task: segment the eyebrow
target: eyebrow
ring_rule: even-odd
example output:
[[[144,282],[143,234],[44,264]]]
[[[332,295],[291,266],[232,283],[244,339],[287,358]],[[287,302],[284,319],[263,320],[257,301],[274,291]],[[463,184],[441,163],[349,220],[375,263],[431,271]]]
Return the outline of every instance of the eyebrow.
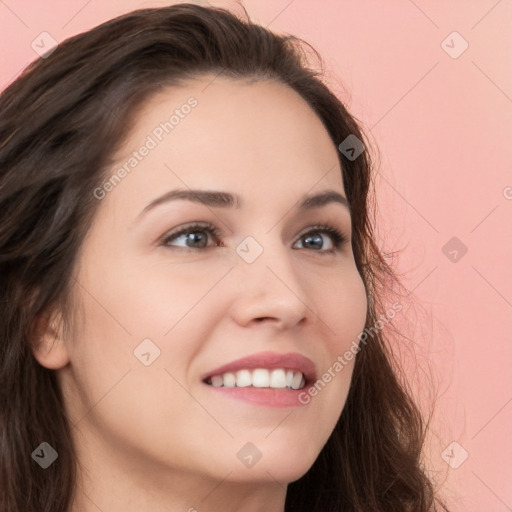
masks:
[[[202,204],[209,207],[218,208],[232,208],[241,209],[243,202],[241,197],[236,194],[218,191],[196,190],[189,189],[187,190],[180,189],[176,190],[172,190],[155,199],[144,208],[135,219],[135,222],[149,211],[162,204],[175,200],[186,200]],[[298,206],[298,211],[305,211],[322,207],[328,204],[333,203],[342,205],[350,212],[350,206],[348,200],[341,194],[333,190],[326,190],[312,195],[306,195],[302,200]]]

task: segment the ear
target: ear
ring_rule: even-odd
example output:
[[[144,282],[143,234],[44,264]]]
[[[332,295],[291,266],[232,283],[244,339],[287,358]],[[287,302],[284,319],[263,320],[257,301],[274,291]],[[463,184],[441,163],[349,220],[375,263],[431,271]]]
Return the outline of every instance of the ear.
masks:
[[[37,361],[43,366],[49,369],[59,369],[67,365],[70,361],[67,347],[62,332],[62,319],[59,313],[51,314],[42,313],[36,319],[32,331],[32,352]]]

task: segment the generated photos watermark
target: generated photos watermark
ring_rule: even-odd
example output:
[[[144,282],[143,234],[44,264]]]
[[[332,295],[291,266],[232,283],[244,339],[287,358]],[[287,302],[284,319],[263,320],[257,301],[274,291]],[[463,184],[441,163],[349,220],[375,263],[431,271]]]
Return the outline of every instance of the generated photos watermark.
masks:
[[[189,115],[194,107],[198,105],[197,99],[193,96],[188,98],[187,102],[176,108],[168,120],[162,122],[152,130],[138,150],[134,151],[124,164],[117,169],[102,185],[94,189],[93,194],[96,199],[101,200],[105,198],[106,194],[114,189],[129,173],[135,169],[144,158],[163,141],[165,137]]]
[[[314,384],[299,394],[298,399],[301,404],[306,405],[311,401],[311,397],[315,396],[326,387],[328,383],[332,381],[349,363],[361,349],[361,343],[366,345],[369,334],[372,338],[377,333],[402,310],[403,306],[399,303],[394,303],[391,307],[387,309],[385,313],[380,316],[375,325],[364,329],[357,337],[359,341],[353,340],[349,350],[345,351],[344,354],[338,356],[336,360],[322,375]]]

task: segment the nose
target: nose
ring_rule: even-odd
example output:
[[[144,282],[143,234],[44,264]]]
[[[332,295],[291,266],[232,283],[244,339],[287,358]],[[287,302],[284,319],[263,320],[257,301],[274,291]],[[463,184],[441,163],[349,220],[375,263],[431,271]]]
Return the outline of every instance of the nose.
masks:
[[[316,316],[312,305],[308,299],[304,278],[299,275],[294,267],[290,253],[290,249],[279,245],[275,247],[265,247],[262,254],[252,263],[248,263],[241,258],[238,259],[233,277],[237,283],[236,291],[237,295],[232,308],[232,316],[239,325],[246,327],[252,324],[258,324],[267,323],[278,330],[289,329],[306,323],[308,318]]]

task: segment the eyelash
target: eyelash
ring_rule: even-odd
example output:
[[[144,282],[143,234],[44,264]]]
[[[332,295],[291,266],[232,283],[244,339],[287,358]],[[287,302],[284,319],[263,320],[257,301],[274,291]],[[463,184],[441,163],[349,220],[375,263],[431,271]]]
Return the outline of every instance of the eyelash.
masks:
[[[336,228],[327,223],[322,225],[317,225],[311,226],[311,229],[300,236],[302,238],[313,233],[327,234],[332,237],[333,249],[313,251],[322,255],[328,255],[333,254],[341,249],[348,242],[348,238]],[[169,247],[168,243],[184,234],[199,232],[203,232],[212,235],[215,239],[219,240],[221,236],[220,230],[214,226],[208,223],[202,224],[196,223],[180,229],[178,231],[166,234],[162,240],[161,245]],[[187,251],[206,250],[210,247],[195,248],[187,247],[173,247],[182,250]]]

